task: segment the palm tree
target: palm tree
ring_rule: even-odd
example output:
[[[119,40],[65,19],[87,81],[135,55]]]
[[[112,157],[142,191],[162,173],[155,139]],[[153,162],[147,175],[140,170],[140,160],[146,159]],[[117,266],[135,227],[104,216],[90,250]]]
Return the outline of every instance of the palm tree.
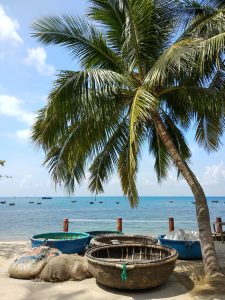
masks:
[[[33,24],[33,36],[45,45],[54,44],[67,48],[74,59],[78,59],[81,67],[79,71],[60,71],[48,98],[48,103],[39,113],[33,128],[33,141],[44,149],[46,156],[45,161],[56,184],[63,185],[70,192],[84,179],[87,166],[90,173],[89,188],[92,192],[99,193],[103,192],[103,186],[116,170],[119,174],[124,194],[128,196],[131,207],[138,206],[138,193],[136,187],[136,179],[142,148],[147,144],[150,152],[155,158],[155,170],[159,181],[166,177],[170,167],[175,166],[179,176],[183,176],[193,193],[196,203],[196,212],[202,249],[205,274],[211,276],[222,276],[216,256],[211,232],[209,212],[204,191],[189,166],[191,152],[185,139],[185,132],[191,127],[195,128],[195,141],[206,150],[210,152],[218,149],[225,124],[224,109],[225,68],[224,61],[225,31],[225,1],[207,0],[196,1],[182,0],[90,0],[90,6],[86,17],[58,16],[46,16]]]

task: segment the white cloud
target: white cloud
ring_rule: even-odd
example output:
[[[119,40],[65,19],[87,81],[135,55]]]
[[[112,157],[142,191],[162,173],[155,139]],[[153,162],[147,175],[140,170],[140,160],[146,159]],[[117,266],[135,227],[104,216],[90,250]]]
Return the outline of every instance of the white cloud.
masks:
[[[54,66],[46,63],[47,57],[47,55],[44,49],[45,48],[39,47],[35,48],[31,48],[27,49],[27,57],[25,58],[25,62],[27,65],[34,66],[39,73],[45,75],[49,76],[54,75],[55,71],[55,70]]]
[[[203,179],[203,183],[206,184],[215,184],[219,183],[225,179],[225,167],[223,162],[221,162],[218,164],[210,166],[206,166]]]
[[[20,139],[25,140],[29,139],[31,137],[31,133],[30,129],[26,129],[22,130],[17,130],[16,133],[16,137]]]
[[[31,125],[32,125],[34,121],[35,115],[34,113],[28,112],[24,110],[20,107],[22,103],[23,102],[13,96],[5,95],[0,95],[0,114],[7,116],[14,117],[30,126]]]
[[[22,188],[26,186],[31,184],[32,183],[33,175],[31,174],[23,174],[21,177],[21,178],[18,184],[19,184],[19,187]]]
[[[17,30],[19,27],[19,25],[17,21],[7,16],[1,5],[0,8],[0,42],[3,41],[8,41],[13,43],[14,44],[20,44],[24,42],[17,32]]]

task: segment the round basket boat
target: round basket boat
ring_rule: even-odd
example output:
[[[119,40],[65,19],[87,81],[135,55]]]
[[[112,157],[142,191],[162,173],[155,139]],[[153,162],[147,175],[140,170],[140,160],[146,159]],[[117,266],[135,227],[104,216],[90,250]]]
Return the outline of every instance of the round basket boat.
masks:
[[[156,244],[158,241],[158,239],[152,238],[154,237],[139,235],[117,235],[113,234],[115,235],[110,235],[98,236],[93,239],[91,243],[93,247],[94,246],[99,246],[125,244],[150,244],[148,245]]]
[[[166,281],[173,271],[174,269],[178,254],[175,249],[170,248],[158,245],[130,244],[125,245],[111,245],[92,248],[86,254],[88,259],[89,271],[98,282],[106,286],[119,289],[145,289],[154,287],[159,285]]]
[[[31,239],[32,248],[33,247],[38,247],[42,245],[46,245],[52,248],[56,248],[60,250],[62,253],[69,254],[76,253],[80,253],[84,252],[86,247],[90,240],[90,238],[89,234],[85,233],[75,232],[57,232],[53,233],[47,233],[35,235],[29,239]]]
[[[88,231],[90,232],[86,232],[90,235],[90,238],[94,238],[99,236],[110,235],[123,235],[123,233],[119,231]]]

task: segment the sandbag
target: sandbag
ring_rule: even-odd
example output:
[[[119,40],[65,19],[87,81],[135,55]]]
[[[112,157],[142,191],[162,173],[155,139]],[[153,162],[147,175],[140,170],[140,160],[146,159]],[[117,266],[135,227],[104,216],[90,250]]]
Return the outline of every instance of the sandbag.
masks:
[[[70,259],[67,257],[70,255],[62,254],[61,256],[53,258],[54,259],[50,260],[48,264],[47,263],[41,272],[41,273],[36,276],[36,278],[46,281],[53,282],[58,282],[65,281],[70,279],[69,262]]]
[[[83,279],[92,277],[90,273],[88,271],[88,266],[86,257],[83,257],[76,254],[70,254],[72,255],[65,254],[63,254],[58,257],[56,257],[50,260],[46,265],[42,271],[35,278],[50,282],[58,282],[65,281],[70,279],[79,280],[83,280]]]
[[[75,280],[83,280],[87,278],[91,278],[92,276],[88,270],[88,261],[86,256],[82,257],[77,258],[70,272],[71,274],[71,278]]]
[[[41,246],[39,247],[33,248],[28,252],[14,261],[9,267],[8,271],[9,277],[20,279],[30,279],[35,277],[45,266],[49,260],[56,256],[62,255],[61,254],[61,253],[58,249],[46,247],[47,246]]]

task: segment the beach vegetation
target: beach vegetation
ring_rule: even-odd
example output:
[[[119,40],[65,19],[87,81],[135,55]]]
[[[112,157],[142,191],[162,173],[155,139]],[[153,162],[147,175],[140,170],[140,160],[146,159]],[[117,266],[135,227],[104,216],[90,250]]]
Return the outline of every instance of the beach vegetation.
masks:
[[[68,15],[57,16],[49,15],[38,20],[33,25],[33,36],[44,45],[58,45],[65,48],[80,66],[80,71],[63,70],[58,73],[48,97],[48,104],[40,110],[33,128],[33,141],[45,151],[45,162],[56,184],[63,185],[70,192],[84,180],[86,169],[90,171],[89,188],[94,194],[104,192],[104,187],[114,172],[118,173],[123,191],[128,198],[132,207],[137,207],[139,198],[136,185],[137,173],[143,147],[148,145],[149,152],[155,159],[154,167],[159,182],[166,178],[171,167],[175,167],[178,175],[186,180],[195,198],[197,218],[204,264],[205,274],[211,276],[222,276],[216,256],[210,225],[210,219],[206,196],[196,176],[190,168],[191,151],[184,134],[190,129],[194,130],[196,143],[210,153],[219,149],[225,125],[224,108],[225,66],[224,62],[225,32],[225,1],[213,0],[190,1],[186,0],[90,0],[88,12],[85,17]]]

